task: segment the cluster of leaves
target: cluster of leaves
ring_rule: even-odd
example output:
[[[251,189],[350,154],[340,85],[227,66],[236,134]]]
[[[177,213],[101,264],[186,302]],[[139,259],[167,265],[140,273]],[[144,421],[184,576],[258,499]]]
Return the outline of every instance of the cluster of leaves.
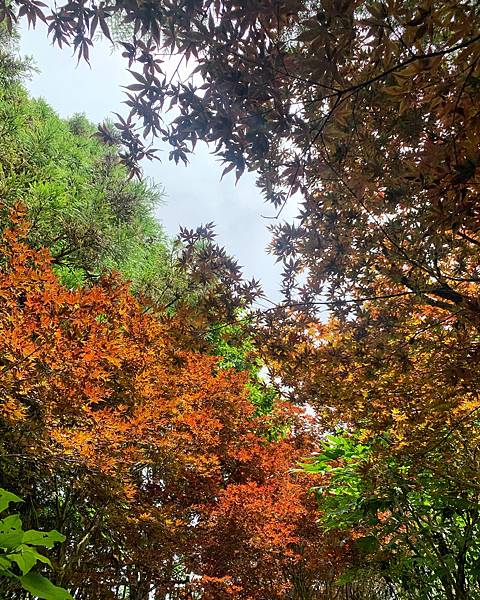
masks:
[[[358,555],[358,563],[371,569],[375,564],[382,579],[392,584],[392,598],[478,598],[476,566],[480,555],[475,539],[479,506],[478,485],[479,410],[477,369],[478,359],[478,327],[461,311],[453,314],[443,308],[423,305],[417,297],[396,297],[365,301],[354,319],[332,318],[323,324],[283,311],[283,328],[266,327],[259,339],[272,373],[282,381],[292,400],[312,405],[326,432],[339,426],[346,434],[327,443],[326,451],[315,458],[313,472],[318,471],[329,477],[329,484],[317,492],[321,506],[321,520],[326,527],[368,537],[376,545],[374,562],[371,556]],[[384,513],[382,527],[376,529],[371,522],[372,514],[363,512],[369,508]]]
[[[32,224],[30,235],[31,243],[50,247],[56,271],[69,286],[83,284],[95,279],[106,270],[119,270],[132,281],[136,291],[159,298],[165,281],[171,252],[166,237],[153,212],[160,199],[159,191],[145,182],[129,182],[125,169],[119,164],[115,149],[106,146],[94,138],[95,128],[80,114],[66,121],[60,119],[43,100],[30,100],[20,82],[15,80],[10,73],[0,66],[6,80],[0,91],[1,138],[0,145],[1,178],[0,193],[4,206],[11,206],[21,197],[28,208]]]
[[[4,25],[0,25],[0,84],[4,86],[9,84],[13,81],[19,81],[30,76],[35,69],[31,58],[27,57],[22,58],[16,54],[16,50],[18,39],[16,32],[8,33]]]
[[[459,307],[476,315],[479,307],[470,286],[478,282],[477,197],[478,138],[479,6],[470,0],[415,3],[375,0],[312,3],[300,0],[250,1],[239,6],[236,1],[158,2],[146,5],[128,0],[109,6],[73,1],[49,10],[37,1],[4,2],[1,14],[8,27],[24,16],[33,26],[38,18],[46,22],[54,43],[72,45],[80,57],[87,58],[97,28],[110,38],[109,23],[131,24],[131,37],[121,42],[136,82],[128,89],[129,116],[116,124],[128,151],[125,160],[133,164],[146,153],[136,128],[163,137],[172,144],[171,158],[184,161],[199,139],[215,144],[217,153],[239,176],[246,166],[259,170],[261,188],[273,205],[282,207],[288,195],[300,189],[305,200],[299,224],[276,226],[274,249],[284,261],[287,298],[298,272],[307,272],[307,284],[299,287],[301,303],[311,307],[320,293],[326,293],[331,304],[338,299],[372,297],[383,280],[396,287],[393,293],[415,294],[426,303],[453,310]],[[171,77],[162,62],[165,55],[179,55],[179,65]],[[177,116],[167,125],[159,114],[166,104],[178,107]],[[104,127],[100,132],[107,142],[112,137]]]
[[[80,58],[87,59],[96,30],[111,38],[110,22],[122,25],[122,49],[135,81],[126,92],[129,115],[116,121],[122,161],[137,174],[139,158],[152,156],[149,135],[160,136],[172,145],[170,159],[184,162],[199,140],[211,143],[228,171],[258,170],[260,188],[279,213],[295,191],[303,196],[298,222],[275,225],[272,250],[284,264],[285,303],[267,312],[254,340],[270,370],[270,376],[293,401],[313,406],[327,431],[338,426],[362,438],[356,440],[368,447],[368,458],[360,460],[344,448],[334,460],[331,485],[352,493],[325,497],[332,522],[340,530],[348,523],[363,537],[363,554],[375,551],[383,598],[475,598],[478,554],[475,543],[478,499],[478,372],[480,294],[478,183],[480,119],[480,10],[478,2],[443,0],[417,3],[401,0],[268,0],[118,1],[112,6],[76,0],[49,9],[36,0],[0,1],[0,18],[11,28],[16,19],[44,20],[55,43],[72,45]],[[187,243],[185,257],[192,274],[201,278],[213,264],[221,265],[238,298],[231,317],[253,290],[236,286],[236,266],[218,253],[207,229],[182,233]],[[373,516],[381,521],[375,502],[386,499],[390,503],[383,518],[391,529],[378,533]],[[208,277],[213,298],[221,298],[224,279]],[[162,59],[178,55],[178,66],[168,74]],[[175,106],[171,123],[163,122],[160,111]],[[110,130],[103,126],[99,136],[108,144],[113,137]],[[320,313],[325,307],[335,315],[325,324]],[[202,265],[198,275],[190,255]],[[238,506],[250,505],[239,495]]]
[[[304,468],[307,472],[325,475],[323,486],[315,489],[320,501],[322,526],[326,529],[348,531],[352,529],[357,533],[353,548],[357,556],[357,570],[343,576],[344,580],[357,578],[365,567],[367,560],[373,561],[392,592],[401,589],[401,598],[433,600],[443,598],[480,598],[479,578],[480,554],[478,539],[480,523],[480,509],[478,501],[478,491],[462,488],[455,479],[446,480],[423,466],[419,468],[388,455],[380,462],[375,456],[375,445],[389,446],[383,437],[370,444],[360,443],[357,436],[344,432],[328,437],[321,452],[313,455]]]
[[[328,487],[319,486],[314,489],[322,503],[322,525],[328,529],[347,529],[358,524],[359,518],[358,510],[364,495],[364,487],[361,475],[361,467],[368,459],[368,446],[359,443],[353,444],[351,439],[340,434],[336,435],[329,434],[326,438],[321,451],[312,455],[307,463],[300,465],[303,471],[313,473],[320,473],[327,476],[326,481]]]
[[[65,537],[57,531],[43,532],[33,530],[23,531],[22,522],[19,514],[12,514],[0,520],[0,578],[8,578],[36,597],[46,600],[72,600],[70,594],[63,589],[53,585],[50,581],[37,572],[32,570],[39,562],[51,566],[50,560],[45,556],[37,551],[37,546],[43,546],[47,548],[52,548],[56,542],[65,542]],[[10,503],[22,502],[21,498],[12,493],[0,488],[0,512],[5,511]],[[3,586],[0,579],[0,591]],[[19,574],[14,573],[19,570]]]
[[[250,1],[239,6],[234,0],[138,3],[127,0],[108,6],[76,1],[57,5],[51,9],[34,0],[20,0],[2,5],[1,16],[9,28],[22,17],[34,26],[38,18],[46,23],[54,43],[72,45],[79,58],[88,60],[96,31],[111,39],[110,24],[132,25],[123,32],[122,48],[136,81],[128,89],[129,116],[118,123],[132,165],[150,151],[141,143],[136,124],[147,134],[161,135],[172,144],[171,159],[184,161],[198,140],[212,142],[227,167],[241,174],[246,166],[260,168],[262,189],[275,205],[282,205],[287,193],[300,189],[308,199],[305,215],[314,219],[318,211],[318,182],[330,182],[332,192],[358,201],[377,196],[380,185],[394,190],[385,195],[384,206],[398,205],[405,194],[403,185],[389,185],[386,176],[414,183],[420,193],[434,199],[438,185],[458,200],[460,192],[451,191],[452,183],[467,191],[478,162],[475,150],[475,93],[478,74],[478,6],[470,1],[425,3],[368,0],[313,3],[306,0]],[[160,114],[166,104],[177,106],[179,114],[167,125]],[[165,55],[179,55],[179,66],[171,76],[162,61]],[[378,199],[366,201],[367,209],[378,215]],[[440,154],[435,164],[422,159],[433,151]],[[454,156],[454,161],[442,167],[445,156]],[[386,163],[397,165],[395,172],[384,168]],[[307,222],[307,232],[317,230]]]
[[[207,309],[212,319],[216,316],[224,322],[235,321],[239,312],[251,307],[255,300],[263,295],[262,289],[259,282],[254,279],[246,281],[243,277],[241,268],[236,260],[227,254],[224,248],[218,245],[215,241],[216,236],[213,223],[208,223],[193,229],[181,228],[176,242],[178,250],[176,257],[176,264],[188,281],[189,289],[192,293],[197,292],[194,296],[197,307]]]
[[[249,373],[249,379],[246,385],[249,390],[250,401],[254,404],[259,414],[271,414],[276,404],[280,402],[280,395],[272,385],[266,382],[262,376],[263,364],[259,358],[255,348],[254,339],[248,332],[245,326],[241,323],[229,325],[216,324],[211,326],[206,336],[206,340],[211,346],[213,354],[220,357],[219,367]]]

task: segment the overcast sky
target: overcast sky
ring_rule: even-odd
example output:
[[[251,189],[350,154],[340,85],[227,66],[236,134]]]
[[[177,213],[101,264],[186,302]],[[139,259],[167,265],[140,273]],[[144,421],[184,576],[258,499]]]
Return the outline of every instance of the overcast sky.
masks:
[[[245,275],[261,280],[267,297],[277,300],[280,275],[280,268],[265,251],[271,237],[266,227],[273,221],[265,219],[261,215],[274,215],[273,207],[264,203],[255,185],[254,174],[245,174],[236,186],[234,175],[229,174],[220,182],[222,168],[204,144],[199,144],[188,166],[176,165],[168,160],[168,148],[163,148],[161,164],[157,161],[144,164],[145,173],[165,189],[165,203],[156,211],[168,234],[175,235],[180,225],[191,227],[211,221],[215,222],[219,242],[243,265]],[[66,48],[62,50],[51,46],[42,25],[37,31],[22,30],[21,53],[32,55],[40,71],[27,85],[33,97],[43,97],[64,118],[80,111],[95,123],[101,122],[113,111],[124,112],[122,85],[131,84],[124,59],[117,54],[113,54],[107,44],[99,42],[91,53],[91,69],[83,61],[78,67],[70,49]],[[282,213],[282,219],[290,220],[294,216],[295,208],[293,201]]]

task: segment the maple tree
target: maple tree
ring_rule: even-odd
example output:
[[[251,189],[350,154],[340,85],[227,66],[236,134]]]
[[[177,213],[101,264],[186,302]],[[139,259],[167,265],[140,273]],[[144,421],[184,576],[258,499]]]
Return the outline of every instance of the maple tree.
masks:
[[[348,292],[362,283],[363,292],[370,286],[366,273],[374,262],[386,276],[412,291],[458,305],[449,286],[468,303],[468,292],[464,289],[475,268],[475,209],[478,121],[478,6],[472,2],[400,2],[354,1],[313,3],[297,0],[238,3],[234,1],[156,2],[146,5],[127,0],[111,6],[73,1],[56,7],[49,15],[42,3],[25,0],[3,4],[2,18],[9,25],[24,17],[34,26],[39,19],[45,21],[55,44],[70,44],[81,58],[88,59],[94,33],[101,31],[110,39],[109,24],[116,20],[132,26],[122,32],[121,46],[136,81],[128,88],[129,116],[118,120],[119,135],[128,150],[123,159],[132,165],[152,150],[146,150],[135,127],[165,138],[172,144],[171,158],[184,161],[199,139],[215,144],[217,155],[239,174],[247,167],[259,171],[259,182],[267,198],[280,208],[288,195],[300,189],[305,200],[299,227],[278,227],[276,244],[282,256],[299,256],[287,269],[306,268],[313,272],[307,296],[317,292],[327,276],[333,288]],[[172,104],[179,109],[171,123],[164,123],[161,111]],[[168,56],[178,55],[178,65],[171,76],[162,61]],[[104,127],[103,137],[108,142],[113,135]],[[470,274],[459,274],[465,264]]]
[[[479,24],[478,4],[471,2],[437,2],[355,1],[311,3],[299,0],[273,0],[269,2],[157,2],[145,5],[130,0],[107,6],[74,1],[56,7],[49,15],[41,2],[18,0],[11,4],[4,2],[1,15],[8,28],[21,17],[32,25],[44,20],[55,44],[72,44],[80,58],[88,59],[94,33],[101,30],[110,39],[109,25],[114,19],[132,27],[129,38],[121,41],[124,53],[136,81],[128,89],[129,116],[117,120],[118,138],[128,150],[122,157],[135,171],[137,160],[152,154],[142,143],[137,126],[147,134],[162,136],[172,144],[171,159],[184,161],[199,139],[216,145],[216,154],[240,175],[247,166],[258,171],[260,186],[273,205],[281,208],[289,195],[300,190],[304,200],[298,225],[277,225],[274,248],[285,262],[287,298],[297,272],[307,272],[307,283],[299,289],[300,301],[310,306],[324,293],[333,301],[335,296],[370,297],[384,280],[399,287],[394,293],[414,294],[428,303],[454,310],[458,307],[475,319],[478,308],[473,287],[478,283],[476,206],[479,120],[478,114]],[[171,76],[162,63],[165,56],[178,55],[179,63]],[[179,112],[170,123],[163,123],[162,108],[173,105]],[[99,133],[109,144],[115,136],[104,126]]]
[[[311,308],[326,300],[330,308],[346,297],[359,302],[387,286],[389,294],[413,294],[425,303],[456,311],[459,307],[466,318],[477,319],[478,250],[476,209],[479,119],[478,115],[479,23],[478,5],[467,0],[420,3],[360,1],[310,3],[297,0],[262,2],[157,2],[145,5],[127,1],[107,7],[95,3],[73,2],[57,6],[49,15],[41,3],[25,0],[3,5],[2,18],[10,28],[20,17],[32,24],[44,19],[55,44],[72,44],[79,57],[87,60],[95,31],[111,37],[109,24],[116,20],[132,26],[123,30],[121,44],[136,81],[128,89],[129,116],[117,121],[118,135],[103,127],[99,135],[107,142],[122,141],[128,152],[122,158],[133,167],[146,153],[137,128],[162,137],[172,144],[171,158],[184,161],[199,139],[215,144],[218,156],[240,175],[247,166],[259,172],[259,183],[267,199],[281,210],[288,196],[299,190],[304,200],[298,223],[276,225],[273,249],[285,263],[285,290],[290,300],[297,273],[306,273],[306,282],[296,286],[298,303]],[[170,123],[163,123],[162,108],[175,105],[179,112]],[[178,66],[170,76],[162,61],[170,55],[178,55]]]
[[[353,310],[349,319],[337,317],[322,323],[311,321],[291,311],[283,316],[284,328],[267,327],[259,340],[274,377],[279,377],[293,401],[312,405],[326,432],[337,430],[338,440],[319,457],[313,457],[306,471],[321,472],[331,478],[331,483],[322,485],[318,492],[321,520],[328,529],[362,538],[369,544],[360,555],[352,579],[357,582],[368,563],[392,589],[387,597],[416,598],[478,598],[476,529],[478,521],[478,481],[479,409],[476,367],[478,360],[478,328],[473,319],[438,306],[425,306],[419,298],[392,294],[390,298],[372,299]]]
[[[221,367],[220,360],[194,349],[177,316],[146,311],[117,277],[111,275],[89,288],[68,289],[57,281],[48,251],[27,246],[29,226],[20,209],[9,215],[10,226],[3,233],[0,249],[2,259],[0,283],[1,381],[0,423],[2,434],[0,457],[2,483],[28,499],[23,515],[24,523],[59,529],[68,539],[49,556],[56,570],[53,582],[68,589],[75,598],[146,598],[153,592],[159,599],[175,593],[180,599],[199,592],[206,598],[283,598],[301,583],[313,592],[323,580],[332,582],[333,544],[327,545],[315,524],[316,503],[308,493],[308,477],[288,472],[291,466],[314,448],[313,424],[298,411],[280,403],[262,417],[249,397],[248,372]],[[21,596],[7,590],[5,598]]]

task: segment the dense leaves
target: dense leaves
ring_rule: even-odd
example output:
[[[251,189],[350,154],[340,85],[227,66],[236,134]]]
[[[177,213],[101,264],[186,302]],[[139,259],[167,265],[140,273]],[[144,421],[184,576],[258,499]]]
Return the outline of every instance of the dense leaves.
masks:
[[[145,311],[121,281],[111,276],[88,288],[68,289],[57,281],[48,251],[32,249],[25,243],[30,227],[19,212],[10,215],[11,227],[4,231],[1,249],[0,313],[1,345],[1,477],[7,486],[29,499],[23,518],[60,529],[68,538],[55,557],[57,583],[69,588],[76,599],[129,597],[143,599],[153,590],[159,599],[174,591],[181,598],[201,588],[203,597],[282,598],[300,582],[313,590],[331,577],[331,550],[315,525],[315,501],[308,493],[308,481],[304,475],[289,473],[290,466],[314,448],[312,425],[299,412],[280,404],[265,416],[255,416],[256,409],[248,394],[248,372],[222,368],[219,359],[193,351],[179,319]],[[272,425],[283,434],[272,437]]]
[[[361,534],[374,544],[366,548],[374,554],[382,577],[393,586],[393,598],[476,598],[479,594],[476,569],[479,553],[475,540],[478,517],[478,450],[479,442],[477,356],[478,326],[461,312],[454,313],[442,307],[423,306],[414,296],[391,297],[364,302],[352,319],[331,319],[326,323],[305,322],[288,314],[278,335],[272,335],[273,328],[266,329],[261,338],[273,374],[282,380],[293,400],[312,405],[327,431],[338,427],[343,436],[312,462],[332,480],[319,494],[322,521],[326,527]],[[366,565],[366,559],[360,555],[359,564]]]
[[[166,237],[154,216],[154,209],[160,198],[159,190],[144,182],[129,182],[125,169],[119,165],[115,148],[109,148],[94,139],[95,128],[80,114],[66,121],[61,120],[43,100],[30,100],[20,82],[13,80],[13,74],[21,75],[21,65],[16,64],[13,50],[8,53],[11,69],[0,63],[0,71],[7,78],[0,90],[0,111],[1,127],[0,156],[2,175],[0,186],[1,202],[10,207],[21,198],[28,207],[32,225],[29,237],[32,244],[50,247],[56,271],[68,285],[73,286],[96,280],[104,271],[115,269],[120,271],[133,282],[135,290],[159,299],[167,277],[170,254]],[[171,298],[167,297],[162,300],[167,303]]]
[[[460,598],[478,598],[480,594],[478,586],[478,528],[479,522],[478,491],[463,488],[455,477],[446,478],[427,468],[386,454],[381,462],[375,458],[375,445],[388,445],[383,437],[368,445],[359,443],[358,437],[339,432],[325,443],[322,452],[312,457],[305,469],[312,473],[323,473],[326,478],[324,487],[316,489],[320,502],[323,526],[327,529],[347,531],[352,528],[356,531],[357,570],[348,575],[354,580],[360,576],[367,560],[376,565],[395,598],[395,590],[402,597],[415,599]],[[456,447],[452,444],[449,450],[454,452]]]
[[[153,137],[161,137],[171,145],[170,159],[184,163],[198,141],[207,141],[224,164],[224,173],[256,170],[263,193],[279,216],[290,196],[299,192],[301,205],[296,223],[274,223],[272,250],[284,264],[284,302],[264,312],[250,333],[278,395],[310,407],[321,422],[322,434],[338,431],[306,468],[325,481],[317,489],[322,524],[337,539],[344,563],[358,566],[341,593],[393,598],[462,599],[478,597],[478,423],[479,233],[478,213],[480,25],[479,4],[470,0],[427,2],[355,0],[311,2],[307,0],[141,2],[120,0],[111,6],[74,0],[51,9],[31,0],[0,3],[0,17],[9,29],[21,17],[34,24],[44,19],[54,43],[73,46],[78,58],[88,60],[96,32],[117,39],[133,76],[125,100],[130,112],[116,120],[115,127],[101,126],[97,135],[106,144],[120,145],[119,156],[133,174],[139,174],[138,160],[153,157]],[[223,487],[208,518],[210,543],[223,538],[222,553],[204,544],[202,558],[214,588],[204,587],[202,593],[217,598],[228,588],[236,597],[275,597],[290,593],[276,566],[276,537],[271,535],[271,494],[279,495],[275,478],[263,497],[258,491],[259,480],[252,476]],[[242,284],[236,264],[214,244],[209,225],[196,231],[182,231],[183,250],[179,260],[193,281],[200,281],[216,320],[236,318],[258,293],[256,283]],[[86,469],[115,470],[125,461],[143,459],[144,447],[130,446],[131,431],[122,439],[122,424],[126,419],[123,399],[111,415],[106,408],[82,413],[89,424],[83,443],[69,448],[72,427],[85,431],[83,421],[68,423],[65,436],[60,420],[52,430],[58,446]],[[290,479],[282,478],[286,523],[280,518],[282,537],[299,549],[292,525],[308,505],[292,501]],[[223,540],[234,536],[249,557],[242,565],[242,582],[229,579],[239,563]],[[296,594],[301,598],[330,593],[324,577],[319,584],[318,568],[308,591]],[[251,496],[262,497],[261,534],[251,508]],[[22,423],[25,409],[13,394],[12,414]],[[97,440],[101,434],[115,449],[105,458]],[[269,429],[250,405],[248,419],[265,427],[263,441]],[[260,540],[269,557],[255,558]],[[252,591],[254,567],[262,591]],[[284,545],[281,557],[288,560],[293,547]],[[173,107],[169,123],[161,111]],[[107,417],[114,417],[115,427],[109,430]],[[374,581],[374,591],[360,584]],[[77,378],[64,387],[75,389]],[[307,556],[315,543],[305,544]]]
[[[287,286],[298,271],[306,270],[308,283],[300,293],[301,301],[309,304],[321,293],[371,297],[384,282],[397,286],[395,293],[415,293],[427,303],[476,314],[479,308],[472,287],[478,282],[476,209],[479,120],[477,109],[480,41],[478,34],[479,15],[477,3],[444,1],[432,3],[354,1],[313,3],[297,0],[237,3],[232,1],[162,2],[144,5],[128,0],[109,6],[73,1],[49,11],[43,4],[25,0],[5,4],[0,14],[9,27],[23,16],[34,26],[37,17],[47,21],[54,43],[72,45],[80,58],[88,59],[93,36],[99,27],[108,38],[113,19],[131,25],[130,38],[120,41],[135,81],[128,89],[129,115],[116,123],[125,148],[124,161],[135,169],[136,162],[148,153],[136,129],[137,125],[148,135],[162,136],[172,144],[171,159],[184,161],[198,140],[212,142],[228,170],[241,174],[246,166],[257,169],[266,198],[281,208],[290,193],[301,190],[304,200],[298,226],[278,225],[274,248],[285,262]],[[170,74],[162,60],[165,55],[178,55],[178,67]],[[163,123],[162,108],[176,106],[177,114],[169,124]],[[99,134],[108,143],[112,137],[104,127]]]

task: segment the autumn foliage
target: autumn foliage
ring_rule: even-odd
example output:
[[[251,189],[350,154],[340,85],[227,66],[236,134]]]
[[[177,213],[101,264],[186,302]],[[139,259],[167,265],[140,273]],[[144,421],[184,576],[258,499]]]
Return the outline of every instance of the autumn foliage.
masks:
[[[178,320],[147,313],[118,278],[110,275],[92,288],[71,290],[61,286],[52,271],[49,252],[30,248],[25,242],[29,226],[20,210],[11,215],[11,226],[4,231],[1,246],[1,378],[2,478],[30,498],[33,506],[42,503],[36,518],[54,524],[69,537],[56,559],[58,582],[70,589],[76,598],[109,598],[127,588],[131,598],[146,598],[150,589],[160,598],[169,591],[187,599],[189,590],[202,589],[205,597],[282,598],[294,584],[293,573],[309,566],[300,561],[307,537],[316,548],[315,502],[309,497],[305,477],[288,473],[293,464],[313,448],[309,425],[294,411],[280,405],[272,417],[256,417],[248,395],[245,373],[219,368],[218,359],[189,349]],[[296,430],[271,439],[272,418]],[[312,564],[323,560],[310,552]]]
[[[28,225],[16,215],[4,238],[1,297],[3,471],[8,483],[31,480],[32,520],[43,505],[40,517],[73,540],[58,556],[59,582],[69,582],[79,597],[165,597],[326,599],[343,597],[418,600],[471,600],[480,597],[479,421],[480,233],[478,188],[480,116],[480,4],[469,0],[345,0],[200,0],[118,1],[112,6],[79,0],[48,7],[36,0],[0,0],[0,20],[10,32],[18,20],[46,24],[53,43],[72,46],[79,59],[88,61],[97,33],[117,41],[133,79],[127,90],[127,114],[98,129],[97,136],[134,175],[140,176],[139,160],[154,158],[155,137],[171,144],[170,160],[186,164],[198,141],[208,142],[227,172],[256,171],[260,188],[277,220],[293,194],[301,195],[298,218],[292,223],[274,222],[271,250],[283,265],[283,301],[246,315],[245,310],[261,293],[257,282],[242,283],[239,268],[214,241],[211,225],[181,232],[178,259],[187,282],[200,284],[195,307],[172,293],[175,316],[147,311],[115,274],[84,290],[69,290],[57,284],[46,250],[31,250],[23,241]],[[219,321],[240,321],[279,398],[268,415],[259,416],[252,403],[247,372],[224,369],[208,343],[209,314]],[[298,474],[290,468],[313,451]],[[314,422],[291,405],[310,408]]]

